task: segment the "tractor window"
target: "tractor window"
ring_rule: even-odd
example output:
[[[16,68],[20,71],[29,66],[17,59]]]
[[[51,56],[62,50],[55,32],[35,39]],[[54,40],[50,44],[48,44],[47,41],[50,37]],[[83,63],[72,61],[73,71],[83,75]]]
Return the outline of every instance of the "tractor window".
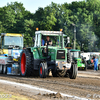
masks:
[[[5,36],[4,39],[4,46],[7,47],[10,45],[19,46],[21,48],[23,48],[23,37],[11,36]]]
[[[75,58],[79,58],[79,52],[71,52],[71,56]]]
[[[60,40],[61,41],[59,37],[60,36],[49,36],[50,40],[51,42],[52,40],[52,45],[50,46],[56,46],[54,47],[58,46],[57,47],[61,46],[60,42],[61,44]],[[42,47],[44,43],[44,46],[47,40],[46,39],[47,36],[42,35],[42,39],[41,37],[42,41],[41,40]]]

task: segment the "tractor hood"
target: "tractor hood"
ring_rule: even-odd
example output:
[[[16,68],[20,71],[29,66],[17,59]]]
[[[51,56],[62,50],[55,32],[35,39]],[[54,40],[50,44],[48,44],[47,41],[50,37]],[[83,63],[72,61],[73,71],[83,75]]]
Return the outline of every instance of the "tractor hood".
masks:
[[[54,61],[58,60],[62,60],[60,61],[64,60],[62,61],[67,60],[67,49],[63,49],[55,47],[48,47],[48,55],[52,56],[51,57],[51,60],[56,60]]]

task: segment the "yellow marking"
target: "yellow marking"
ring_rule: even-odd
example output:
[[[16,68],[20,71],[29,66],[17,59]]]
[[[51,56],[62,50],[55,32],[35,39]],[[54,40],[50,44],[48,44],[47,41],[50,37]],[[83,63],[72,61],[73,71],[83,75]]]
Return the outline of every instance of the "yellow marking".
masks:
[[[13,60],[14,61],[19,61],[19,58],[15,59],[14,57]]]
[[[0,49],[0,54],[8,54],[8,49],[2,49],[4,50]]]
[[[3,49],[3,54],[8,54],[8,49]]]
[[[10,33],[6,33],[5,36],[22,36],[20,37],[24,36],[22,34]]]

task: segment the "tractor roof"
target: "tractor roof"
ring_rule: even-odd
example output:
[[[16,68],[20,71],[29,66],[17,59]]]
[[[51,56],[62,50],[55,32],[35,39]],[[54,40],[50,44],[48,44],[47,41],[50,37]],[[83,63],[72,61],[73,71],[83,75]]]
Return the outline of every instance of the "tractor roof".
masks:
[[[36,31],[35,34],[41,34],[46,36],[50,35],[51,36],[58,36],[62,34],[62,32],[60,31]],[[68,36],[64,34],[63,34],[64,37]]]
[[[1,36],[21,36],[22,37],[24,35],[17,33],[1,33]]]
[[[36,31],[35,34],[40,34],[45,35],[48,36],[46,35],[57,36],[62,34],[62,32],[60,31]]]

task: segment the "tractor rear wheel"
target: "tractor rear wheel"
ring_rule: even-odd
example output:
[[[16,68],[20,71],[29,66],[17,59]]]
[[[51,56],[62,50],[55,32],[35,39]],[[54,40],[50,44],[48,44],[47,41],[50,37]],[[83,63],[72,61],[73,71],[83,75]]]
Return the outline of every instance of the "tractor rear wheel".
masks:
[[[6,65],[2,65],[3,69],[3,74],[7,74],[7,69]]]
[[[58,75],[57,76],[57,71],[53,69],[52,70],[52,75],[53,77],[57,77]]]
[[[32,59],[32,55],[30,51],[31,50],[25,49],[24,49],[21,54],[20,57],[20,70],[21,76],[31,76],[31,75],[33,71]]]
[[[39,68],[39,72],[40,78],[46,78],[48,74],[47,63],[48,62],[41,62]]]
[[[100,70],[100,63],[98,66],[98,70]]]
[[[4,73],[3,72],[3,67],[4,66],[0,65],[0,74]]]
[[[77,73],[77,64],[72,64],[69,74],[70,79],[76,79]]]

